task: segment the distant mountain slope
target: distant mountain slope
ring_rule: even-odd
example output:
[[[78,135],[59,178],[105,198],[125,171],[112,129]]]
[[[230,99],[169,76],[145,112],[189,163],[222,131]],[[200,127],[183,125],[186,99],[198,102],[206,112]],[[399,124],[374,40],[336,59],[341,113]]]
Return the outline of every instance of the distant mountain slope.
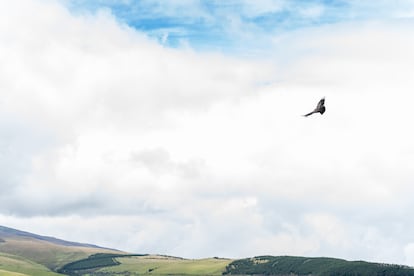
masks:
[[[345,275],[350,276],[354,275],[367,276],[375,275],[388,276],[414,276],[414,269],[406,266],[372,263],[361,261],[348,261],[340,259],[328,258],[313,258],[301,257],[281,256],[277,257],[271,256],[261,256],[257,257],[237,260],[231,263],[226,269],[225,274],[236,275],[292,275],[290,276],[299,275],[338,276]]]
[[[95,245],[82,243],[67,241],[47,236],[43,236],[11,228],[6,227],[4,226],[0,226],[0,239],[4,240],[9,238],[18,237],[22,237],[33,238],[33,239],[46,241],[57,245],[70,246],[90,247],[92,248],[107,249],[109,248],[105,248]]]
[[[118,254],[123,252],[117,250],[104,248],[95,245],[72,242],[62,240],[56,238],[38,235],[2,226],[0,226],[0,253],[6,253],[18,256],[39,264],[43,265],[53,271],[57,271],[61,267],[66,264],[74,261],[86,258],[92,254],[103,253],[113,253]]]

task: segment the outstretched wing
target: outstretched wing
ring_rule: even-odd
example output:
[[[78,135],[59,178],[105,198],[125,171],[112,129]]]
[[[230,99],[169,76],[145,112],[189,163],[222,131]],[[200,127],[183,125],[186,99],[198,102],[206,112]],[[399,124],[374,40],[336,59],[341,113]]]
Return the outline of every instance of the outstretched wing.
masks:
[[[325,98],[322,98],[319,102],[315,110],[319,110],[317,111],[321,110],[324,105],[325,101]]]

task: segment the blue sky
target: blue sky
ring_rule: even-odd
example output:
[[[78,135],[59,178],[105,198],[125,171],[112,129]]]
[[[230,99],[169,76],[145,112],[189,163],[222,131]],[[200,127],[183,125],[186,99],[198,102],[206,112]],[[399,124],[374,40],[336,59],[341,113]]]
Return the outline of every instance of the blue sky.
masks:
[[[391,1],[322,0],[276,0],[244,1],[230,0],[226,1],[208,0],[181,0],[167,1],[157,0],[151,1],[145,0],[127,1],[95,0],[88,1],[78,0],[67,0],[67,4],[74,12],[96,12],[100,10],[109,10],[121,22],[146,33],[163,44],[172,47],[188,46],[200,50],[216,50],[230,52],[248,50],[253,47],[260,48],[266,48],[270,42],[268,36],[280,34],[304,28],[316,27],[343,22],[354,22],[370,20],[386,20],[407,17],[411,17],[414,6],[413,2],[409,0]]]
[[[203,0],[177,1],[112,1],[108,0],[90,1],[73,0],[68,2],[69,7],[76,12],[94,12],[104,9],[110,10],[117,19],[157,39],[162,43],[172,47],[179,47],[186,43],[197,49],[208,50],[224,50],[247,49],[243,45],[247,43],[250,48],[253,43],[256,47],[263,47],[267,41],[265,37],[294,30],[347,21],[370,19],[386,15],[390,17],[394,17],[393,10],[389,10],[388,4],[384,2],[371,1],[371,4],[362,4],[357,1],[333,0],[313,0],[309,1],[297,0],[286,1],[280,0],[258,1],[207,1]],[[253,42],[258,39],[259,43]]]

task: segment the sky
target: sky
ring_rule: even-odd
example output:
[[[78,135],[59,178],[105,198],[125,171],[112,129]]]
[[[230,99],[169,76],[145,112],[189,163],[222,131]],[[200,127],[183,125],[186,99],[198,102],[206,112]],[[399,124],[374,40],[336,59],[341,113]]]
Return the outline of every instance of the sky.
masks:
[[[152,0],[132,1],[90,0],[20,0],[0,2],[0,225],[73,241],[90,243],[136,253],[166,254],[188,258],[221,257],[237,258],[265,255],[327,256],[346,259],[414,265],[414,139],[412,107],[414,100],[414,1],[298,1],[270,0],[252,1]],[[304,117],[322,97],[326,98],[326,113]]]

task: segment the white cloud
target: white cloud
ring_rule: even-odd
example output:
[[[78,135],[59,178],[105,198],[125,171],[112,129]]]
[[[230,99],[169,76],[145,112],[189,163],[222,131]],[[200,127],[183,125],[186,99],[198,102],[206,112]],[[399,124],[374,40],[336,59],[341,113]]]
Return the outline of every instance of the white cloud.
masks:
[[[160,253],[191,257],[221,256],[238,257],[265,254],[324,255],[354,259],[412,264],[411,251],[413,223],[408,218],[412,216],[413,132],[410,127],[413,80],[411,76],[413,40],[408,22],[391,25],[367,23],[362,26],[349,24],[293,32],[276,38],[271,55],[253,60],[226,57],[220,54],[201,54],[188,49],[168,49],[148,39],[145,35],[117,22],[109,12],[101,12],[95,15],[73,15],[57,3],[41,1],[20,1],[9,4],[7,9],[0,9],[0,82],[2,119],[0,123],[0,160],[4,170],[0,179],[2,189],[9,192],[0,199],[0,224],[49,235],[142,253]],[[306,118],[300,115],[310,111],[322,96],[326,97],[327,113]]]
[[[406,258],[406,262],[411,264],[414,263],[414,243],[410,243],[405,246],[404,251]]]

